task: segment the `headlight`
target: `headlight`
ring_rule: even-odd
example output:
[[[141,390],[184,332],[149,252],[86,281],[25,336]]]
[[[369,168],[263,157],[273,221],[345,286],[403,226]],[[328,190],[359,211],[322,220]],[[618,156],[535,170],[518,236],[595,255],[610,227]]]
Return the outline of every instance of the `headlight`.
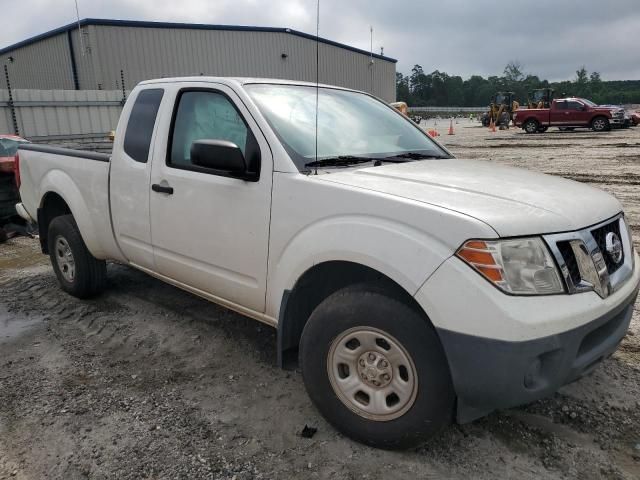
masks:
[[[562,281],[557,268],[549,251],[542,239],[538,237],[501,240],[469,240],[456,252],[457,256],[468,264],[488,280],[503,291],[511,294],[530,295],[539,295],[563,293],[564,289]]]

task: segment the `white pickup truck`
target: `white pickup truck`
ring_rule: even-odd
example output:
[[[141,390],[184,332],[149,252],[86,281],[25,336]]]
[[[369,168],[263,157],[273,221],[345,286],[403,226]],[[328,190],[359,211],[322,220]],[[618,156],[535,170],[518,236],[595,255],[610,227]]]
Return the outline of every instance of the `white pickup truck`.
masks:
[[[638,260],[620,203],[610,195],[580,183],[481,161],[459,160],[394,109],[368,94],[341,88],[275,80],[198,77],[144,81],[131,92],[118,123],[112,156],[29,144],[19,147],[20,215],[38,223],[43,253],[48,253],[63,291],[82,298],[97,294],[105,286],[106,260],[120,262],[278,329],[278,361],[284,366],[298,355],[306,389],[318,409],[338,430],[373,446],[404,447],[424,440],[452,421],[467,422],[498,409],[534,401],[590,372],[599,362],[613,353],[628,329],[640,279]]]

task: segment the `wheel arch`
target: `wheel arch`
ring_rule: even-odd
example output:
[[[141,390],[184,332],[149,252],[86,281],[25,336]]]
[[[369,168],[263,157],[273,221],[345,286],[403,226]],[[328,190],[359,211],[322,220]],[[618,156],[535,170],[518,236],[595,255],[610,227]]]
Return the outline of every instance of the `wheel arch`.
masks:
[[[540,120],[534,116],[528,116],[523,120],[521,124],[523,129],[524,129],[526,124],[530,121],[534,120],[539,127],[541,124]]]
[[[383,273],[363,264],[347,261],[328,261],[314,265],[304,272],[290,290],[285,290],[282,297],[278,321],[277,333],[278,365],[283,368],[291,368],[297,364],[297,352],[303,329],[314,309],[326,298],[340,289],[353,285],[364,283],[370,283],[383,288],[394,297],[399,299],[418,311],[430,322],[427,315],[410,293],[397,282]]]
[[[604,130],[606,130],[610,128],[610,118],[605,115],[606,114],[599,113],[594,115],[591,119],[589,123],[589,125],[593,130],[593,125],[596,120],[600,118],[605,120],[607,126],[606,126]]]
[[[49,191],[43,195],[40,205],[37,211],[37,220],[39,232],[39,237],[42,253],[47,254],[49,253],[48,244],[48,232],[51,221],[56,217],[69,214],[73,215],[73,214],[66,200],[59,194],[53,191]]]
[[[38,191],[42,192],[37,213],[37,218],[41,242],[46,250],[46,240],[48,227],[51,221],[57,216],[65,214],[72,214],[87,248],[93,256],[99,259],[104,259],[108,257],[109,246],[106,233],[111,233],[108,199],[104,204],[98,204],[96,198],[92,197],[87,193],[88,189],[83,187],[82,190],[69,174],[58,169],[54,169],[47,173],[41,180]],[[101,209],[104,205],[106,212]],[[41,220],[45,220],[42,225]]]

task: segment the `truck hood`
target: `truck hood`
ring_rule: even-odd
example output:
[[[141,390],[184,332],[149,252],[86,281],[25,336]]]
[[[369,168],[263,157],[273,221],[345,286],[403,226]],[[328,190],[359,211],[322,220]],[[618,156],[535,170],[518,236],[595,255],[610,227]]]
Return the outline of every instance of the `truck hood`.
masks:
[[[600,190],[581,183],[523,169],[503,166],[476,160],[447,159],[419,161],[331,172],[318,176],[319,180],[341,184],[405,198],[461,213],[482,221],[490,226],[502,237],[532,235],[577,230],[614,216],[622,210],[621,204],[612,196]]]

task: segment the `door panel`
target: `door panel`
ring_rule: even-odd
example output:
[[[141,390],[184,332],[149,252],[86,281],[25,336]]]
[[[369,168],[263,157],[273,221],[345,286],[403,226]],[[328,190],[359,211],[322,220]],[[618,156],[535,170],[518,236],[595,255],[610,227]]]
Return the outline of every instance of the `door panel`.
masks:
[[[567,101],[559,101],[551,106],[556,108],[550,108],[550,120],[552,124],[557,125],[566,125],[571,123],[570,117],[570,113],[567,109]]]
[[[162,88],[139,90],[130,112],[122,111],[123,118],[129,118],[127,125],[116,133],[113,151],[116,152],[111,160],[110,179],[110,202],[114,232],[118,244],[125,257],[131,262],[150,269],[154,269],[151,235],[149,203],[149,187],[151,171],[151,159],[153,155],[153,135],[156,128],[156,118],[164,92]]]
[[[570,121],[572,121],[574,125],[585,125],[589,123],[589,118],[591,114],[585,107],[585,105],[580,102],[576,101],[568,101],[568,110],[570,113]]]
[[[264,138],[246,109],[231,89],[221,86],[215,90],[204,90],[196,84],[192,87],[173,92],[177,108],[173,124],[162,136],[169,139],[163,147],[155,150],[151,180],[151,184],[174,189],[171,193],[151,191],[151,224],[154,258],[157,272],[187,285],[259,312],[264,312],[271,199],[272,165],[271,152]],[[234,142],[246,153],[250,143],[260,151],[260,179],[254,182],[214,174],[201,167],[194,167],[190,160],[190,144],[199,139],[227,140]]]

